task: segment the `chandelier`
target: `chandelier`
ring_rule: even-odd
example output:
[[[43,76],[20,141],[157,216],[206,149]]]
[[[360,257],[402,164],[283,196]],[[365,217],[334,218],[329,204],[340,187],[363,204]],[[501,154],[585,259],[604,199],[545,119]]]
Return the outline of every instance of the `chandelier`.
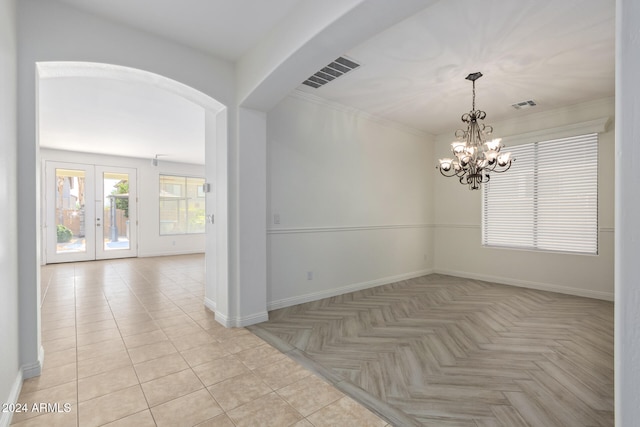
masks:
[[[471,190],[479,189],[480,185],[490,180],[490,172],[502,173],[508,170],[515,159],[511,159],[511,153],[501,153],[500,150],[505,146],[501,144],[501,139],[486,141],[486,137],[492,133],[493,128],[480,122],[486,118],[486,112],[475,109],[475,81],[483,75],[479,71],[468,75],[466,79],[472,81],[473,87],[472,110],[461,117],[462,122],[466,123],[466,129],[458,129],[455,133],[457,140],[451,144],[454,158],[440,158],[437,167],[442,175],[448,177],[458,177],[461,184],[467,184]]]

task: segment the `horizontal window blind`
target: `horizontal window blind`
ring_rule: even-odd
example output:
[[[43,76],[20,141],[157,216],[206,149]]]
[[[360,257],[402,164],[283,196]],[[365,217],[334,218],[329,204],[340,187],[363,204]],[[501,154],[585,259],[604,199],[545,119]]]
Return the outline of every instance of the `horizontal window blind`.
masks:
[[[539,142],[510,147],[513,156],[516,160],[510,170],[503,174],[492,174],[491,179],[483,188],[482,244],[486,246],[492,246],[596,254],[598,245],[597,190],[598,138],[596,133],[566,138]]]

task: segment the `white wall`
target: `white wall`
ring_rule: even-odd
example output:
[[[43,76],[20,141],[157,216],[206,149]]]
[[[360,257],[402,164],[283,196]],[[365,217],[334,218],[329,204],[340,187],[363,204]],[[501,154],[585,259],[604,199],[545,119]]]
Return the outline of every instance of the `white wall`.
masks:
[[[466,185],[461,185],[456,179],[443,177],[436,171],[434,200],[436,229],[435,236],[435,268],[437,272],[498,282],[611,300],[613,299],[614,227],[613,207],[614,203],[614,126],[609,124],[608,131],[599,135],[599,252],[598,256],[565,254],[520,250],[486,248],[481,246],[481,191],[470,191]],[[485,122],[494,126],[494,135],[505,137],[570,125],[606,117],[614,118],[614,99],[604,99],[544,113],[531,114],[503,122]],[[436,158],[450,157],[450,142],[455,139],[453,133],[436,137]],[[554,137],[552,132],[547,139]]]
[[[0,207],[0,225],[0,269],[2,276],[0,308],[0,344],[3,348],[0,352],[0,403],[14,403],[18,397],[22,379],[19,359],[18,296],[17,253],[18,246],[17,233],[17,195],[16,104],[16,23],[15,0],[2,0],[0,4],[0,94],[0,153]],[[9,426],[11,413],[0,413],[0,426]]]
[[[640,19],[640,3],[635,0],[618,0],[616,4],[616,108],[618,112],[616,119],[616,150],[615,171],[616,189],[615,216],[616,220],[615,307],[615,420],[618,427],[636,426],[640,417],[640,288],[638,276],[638,263],[640,259],[640,225],[638,221],[640,217],[640,176],[639,172],[640,158],[640,128],[638,120],[638,105],[640,105],[640,88],[637,81],[640,70],[640,41],[637,24]]]
[[[378,121],[358,112],[327,103],[297,92],[278,104],[267,116],[268,180],[268,307],[272,309],[428,273],[433,266],[432,239],[432,165],[434,161],[430,136]],[[279,216],[279,224],[274,223],[274,215]],[[308,272],[312,272],[312,279],[308,280]]]
[[[159,174],[200,177],[204,177],[205,170],[203,165],[197,165],[171,162],[159,160],[158,166],[152,166],[150,159],[144,159],[116,156],[110,156],[48,149],[44,148],[40,150],[42,163],[48,160],[53,161],[133,168],[137,171],[138,197],[138,256],[143,257],[172,255],[204,252],[205,244],[205,238],[204,234],[160,236],[159,231]],[[46,208],[42,202],[43,215]],[[41,188],[45,188],[42,181]]]

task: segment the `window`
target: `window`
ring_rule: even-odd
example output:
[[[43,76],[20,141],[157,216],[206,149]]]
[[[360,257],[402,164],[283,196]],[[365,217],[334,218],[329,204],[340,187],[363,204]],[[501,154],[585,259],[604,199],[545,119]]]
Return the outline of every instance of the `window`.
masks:
[[[160,224],[160,235],[189,234],[204,233],[205,229],[205,196],[202,187],[205,181],[204,178],[164,175],[160,175],[160,189],[159,202]]]
[[[483,187],[482,243],[486,246],[504,247],[592,254],[597,254],[598,236],[597,200],[598,152],[598,137],[596,133],[586,135],[520,145],[509,148],[516,160],[510,170],[503,174],[492,174],[490,182]]]

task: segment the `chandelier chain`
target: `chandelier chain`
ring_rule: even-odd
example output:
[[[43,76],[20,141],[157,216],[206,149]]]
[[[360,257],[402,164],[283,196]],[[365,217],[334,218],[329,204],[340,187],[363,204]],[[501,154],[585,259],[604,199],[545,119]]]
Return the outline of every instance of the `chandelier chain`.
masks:
[[[474,111],[476,110],[475,105],[476,92],[475,87],[475,80],[473,80],[472,83],[472,111]]]

